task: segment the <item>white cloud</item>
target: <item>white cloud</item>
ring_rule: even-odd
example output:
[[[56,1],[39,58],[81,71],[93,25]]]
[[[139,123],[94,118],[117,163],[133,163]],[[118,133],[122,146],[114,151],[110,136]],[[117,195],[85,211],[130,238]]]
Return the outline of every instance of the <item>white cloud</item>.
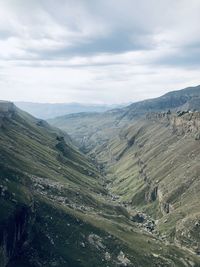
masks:
[[[101,0],[97,1],[87,0],[56,0],[0,0],[0,98],[15,100],[20,100],[60,102],[98,102],[113,103],[134,101],[162,94],[167,90],[172,90],[192,85],[199,84],[200,64],[199,60],[200,52],[200,16],[200,0],[176,0],[143,0],[139,1],[133,0]]]

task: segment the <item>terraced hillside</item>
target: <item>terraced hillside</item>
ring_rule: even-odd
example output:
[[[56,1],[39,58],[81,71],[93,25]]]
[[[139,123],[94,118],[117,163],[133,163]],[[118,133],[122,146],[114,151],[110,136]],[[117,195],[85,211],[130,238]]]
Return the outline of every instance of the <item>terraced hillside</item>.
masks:
[[[0,228],[0,267],[37,267],[42,266],[46,267],[53,266],[63,267],[122,266],[199,266],[199,258],[190,252],[182,249],[178,245],[169,244],[159,236],[151,233],[148,227],[141,227],[133,213],[137,211],[130,204],[120,203],[118,197],[107,190],[105,178],[88,158],[79,152],[71,143],[69,136],[61,131],[51,127],[45,122],[34,118],[18,109],[11,103],[0,102],[0,109],[1,120],[0,129]],[[155,224],[151,216],[145,219],[147,224]],[[119,190],[113,186],[113,192]]]
[[[194,253],[199,254],[200,242],[200,213],[199,202],[200,180],[200,170],[199,166],[200,156],[200,113],[196,112],[194,113],[189,113],[179,116],[165,113],[148,115],[147,118],[136,122],[128,128],[124,129],[107,143],[94,149],[90,153],[91,157],[96,157],[99,163],[104,166],[104,171],[106,175],[109,189],[113,194],[118,196],[119,200],[129,204],[133,208],[137,208],[140,212],[152,216],[156,222],[156,227],[153,227],[152,231],[159,235],[164,239],[177,244],[193,251]]]
[[[50,124],[62,129],[71,135],[76,142],[76,143],[84,152],[88,152],[91,148],[96,146],[96,144],[104,143],[104,141],[108,140],[115,133],[122,128],[127,127],[132,121],[142,117],[151,112],[167,112],[169,109],[173,112],[189,110],[200,110],[200,85],[199,86],[186,88],[182,90],[174,91],[168,93],[160,97],[146,100],[134,103],[124,108],[111,110],[104,113],[84,113],[74,114],[63,116],[57,117],[53,119],[48,120]]]
[[[113,133],[113,137],[103,143],[99,143],[92,149],[89,152],[90,157],[97,161],[103,170],[107,180],[107,187],[119,202],[125,203],[128,208],[133,211],[133,215],[141,222],[140,227],[147,227],[145,217],[150,215],[156,223],[150,226],[150,231],[167,242],[171,242],[190,250],[194,253],[199,254],[200,242],[200,210],[199,206],[200,174],[199,164],[200,158],[200,112],[191,112],[178,114],[158,113],[148,114],[146,118],[138,120],[128,127]]]
[[[145,108],[138,117],[137,113],[132,116],[131,106],[125,109],[129,111],[125,116],[120,116],[123,110],[116,110],[105,113],[104,117],[99,114],[82,114],[57,118],[51,122],[62,129],[67,130],[79,146],[98,166],[105,178],[106,188],[112,195],[113,201],[123,205],[127,210],[133,221],[135,221],[139,229],[144,229],[148,231],[155,237],[162,239],[165,244],[173,244],[185,250],[187,255],[188,250],[196,255],[200,255],[200,213],[199,202],[200,198],[199,194],[200,190],[200,170],[199,166],[200,158],[200,113],[193,110],[197,109],[196,102],[197,96],[199,92],[199,87],[195,88],[190,88],[177,92],[172,92],[160,98],[163,100],[169,97],[178,100],[182,103],[185,94],[192,96],[187,98],[191,105],[183,104],[182,108],[188,108],[183,112],[179,106],[170,110],[172,111],[152,112],[146,112]],[[168,110],[169,104],[165,109]]]

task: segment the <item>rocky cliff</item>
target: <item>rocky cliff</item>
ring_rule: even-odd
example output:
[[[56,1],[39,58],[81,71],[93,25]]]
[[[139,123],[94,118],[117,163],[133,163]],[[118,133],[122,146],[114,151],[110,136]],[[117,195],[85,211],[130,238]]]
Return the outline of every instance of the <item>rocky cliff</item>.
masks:
[[[15,105],[11,102],[4,101],[0,101],[0,128],[3,124],[3,120],[6,118],[10,118],[14,113],[16,109]]]
[[[1,115],[5,114],[3,115],[13,112],[15,109],[15,107],[13,103],[12,102],[4,101],[0,101],[0,115]]]
[[[200,140],[200,112],[194,111],[196,112],[188,111],[184,111],[180,112],[171,114],[170,112],[158,113],[150,113],[146,115],[147,120],[155,121],[167,125],[169,125],[175,134],[180,135],[188,135],[193,136],[196,140]]]
[[[17,206],[15,210],[11,216],[0,224],[0,267],[6,267],[9,262],[20,250],[24,243],[28,237],[29,226],[30,226],[31,221],[31,217],[30,215],[31,213],[29,208],[25,206]]]
[[[128,266],[144,266],[154,267],[159,266],[194,267],[199,266],[199,259],[196,255],[189,253],[172,243],[166,243],[161,237],[167,234],[166,241],[170,240],[169,234],[174,236],[174,230],[169,227],[168,222],[173,226],[187,216],[179,214],[183,210],[191,214],[191,205],[186,211],[185,202],[194,204],[192,210],[200,205],[188,200],[191,196],[187,194],[187,183],[190,173],[194,173],[193,168],[183,181],[182,174],[178,177],[177,172],[184,171],[182,164],[178,164],[170,145],[176,145],[177,136],[168,131],[168,127],[146,120],[130,128],[124,128],[122,132],[94,154],[101,156],[105,165],[107,160],[107,169],[101,165],[98,157],[97,166],[77,150],[69,141],[65,143],[65,134],[43,122],[17,109],[12,117],[12,108],[4,106],[2,114],[8,114],[3,119],[3,125],[0,129],[0,267],[44,267],[55,266],[59,267]],[[176,240],[183,242],[187,237],[187,232],[184,240],[179,238],[189,221],[177,227]],[[183,189],[180,207],[177,211],[177,198],[174,190],[180,191],[179,184]],[[160,214],[160,202],[167,203],[164,207],[166,215]],[[164,142],[170,153],[163,154]],[[105,132],[101,135],[107,138],[109,134]],[[161,229],[162,225],[166,226],[167,232]],[[168,177],[168,170],[172,173],[172,178]],[[105,125],[109,126],[110,115]],[[34,213],[30,210],[34,202]],[[191,139],[195,145],[200,142]],[[180,150],[178,154],[187,154]],[[181,142],[180,149],[185,146]],[[197,239],[192,243],[196,246]],[[111,162],[105,157],[111,157]],[[169,158],[172,163],[168,166]],[[161,223],[167,219],[168,223]],[[189,147],[191,152],[191,143]]]

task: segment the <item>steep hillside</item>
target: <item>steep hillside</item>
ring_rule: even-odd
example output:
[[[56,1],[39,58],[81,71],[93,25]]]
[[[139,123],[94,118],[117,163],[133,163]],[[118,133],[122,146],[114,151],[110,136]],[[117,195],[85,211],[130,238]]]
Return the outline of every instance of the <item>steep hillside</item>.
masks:
[[[49,120],[49,123],[67,132],[72,136],[78,146],[85,152],[89,151],[93,147],[94,147],[98,144],[104,143],[104,141],[109,139],[112,135],[117,133],[119,129],[126,127],[134,120],[138,119],[150,112],[162,112],[170,110],[174,112],[188,110],[200,110],[200,86],[195,87],[191,87],[181,90],[168,93],[158,98],[141,101],[120,109],[116,109],[102,113],[85,113],[73,114],[54,118]]]
[[[170,92],[160,97],[152,99],[145,100],[140,102],[134,103],[127,107],[123,109],[124,113],[123,116],[127,117],[130,119],[140,116],[148,112],[155,112],[171,110],[177,111],[180,110],[188,110],[193,109],[200,110],[200,84],[199,86],[193,87],[189,87],[181,90],[175,91]]]
[[[119,110],[114,110],[102,114],[100,113],[84,113],[74,114],[63,116],[48,120],[49,123],[67,132],[71,136],[73,136],[74,143],[85,152],[89,151],[97,145],[95,144],[99,144],[103,143],[111,137],[113,136],[113,132],[120,128],[119,124]]]
[[[200,158],[200,113],[194,110],[199,110],[199,97],[200,87],[190,88],[179,91],[171,92],[159,98],[136,103],[126,108],[112,111],[101,114],[82,114],[56,118],[50,122],[69,132],[81,149],[98,165],[105,178],[107,190],[111,192],[114,200],[118,203],[123,203],[133,218],[142,229],[146,229],[166,242],[172,243],[196,254],[200,254],[200,210],[199,206],[200,174],[199,164]]]
[[[58,130],[49,126],[46,122],[36,119],[18,109],[11,103],[2,102],[0,106],[1,121],[0,132],[0,172],[1,176],[0,187],[0,267],[43,267],[55,266],[59,267],[126,266],[153,266],[200,266],[199,258],[188,251],[182,250],[179,246],[168,243],[159,236],[154,235],[146,229],[139,226],[132,215],[135,210],[118,201],[116,195],[111,194],[106,187],[105,177],[102,176],[94,165],[72,145],[69,136]],[[117,186],[111,190],[117,191]],[[148,223],[153,222],[148,219]]]
[[[165,240],[177,244],[198,254],[200,253],[200,210],[199,206],[200,172],[199,164],[200,158],[200,112],[183,112],[178,114],[160,113],[155,113],[147,114],[146,118],[142,119],[123,129],[113,136],[109,141],[97,146],[89,152],[90,156],[96,160],[102,167],[107,178],[107,187],[120,202],[125,203],[128,208],[134,211],[139,210],[136,214],[133,212],[134,216],[141,219],[141,227],[147,227],[145,218],[148,216],[152,217],[155,223],[150,226],[150,231],[156,235],[160,236]]]

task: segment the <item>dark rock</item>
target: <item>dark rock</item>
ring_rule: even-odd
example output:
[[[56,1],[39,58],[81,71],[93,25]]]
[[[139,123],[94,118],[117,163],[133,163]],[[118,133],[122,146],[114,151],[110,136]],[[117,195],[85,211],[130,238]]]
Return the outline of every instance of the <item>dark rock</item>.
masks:
[[[144,222],[146,218],[145,214],[139,213],[137,213],[137,214],[131,217],[131,220],[138,223],[143,223]]]

